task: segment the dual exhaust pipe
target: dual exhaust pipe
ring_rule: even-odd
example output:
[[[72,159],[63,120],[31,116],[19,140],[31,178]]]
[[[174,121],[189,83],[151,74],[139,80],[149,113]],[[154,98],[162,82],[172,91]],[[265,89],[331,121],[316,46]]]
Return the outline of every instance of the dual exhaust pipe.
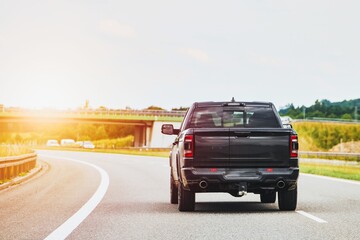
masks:
[[[286,184],[284,181],[285,180],[280,180],[276,182],[276,187],[279,189],[281,189],[285,188]],[[201,189],[205,189],[209,186],[208,185],[207,181],[203,180],[201,182],[200,180],[199,186]]]

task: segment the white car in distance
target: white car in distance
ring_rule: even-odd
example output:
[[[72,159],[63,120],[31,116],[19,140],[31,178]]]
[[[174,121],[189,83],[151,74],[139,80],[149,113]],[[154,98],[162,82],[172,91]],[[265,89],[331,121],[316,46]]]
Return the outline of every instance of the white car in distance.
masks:
[[[82,147],[86,149],[94,149],[95,147],[95,145],[90,141],[84,141]]]
[[[66,146],[64,147],[68,146],[68,147],[76,145],[75,144],[75,140],[71,139],[62,139],[60,143],[61,146]]]
[[[57,140],[56,140],[50,139],[52,140],[48,140],[46,144],[47,147],[59,147],[60,146]]]

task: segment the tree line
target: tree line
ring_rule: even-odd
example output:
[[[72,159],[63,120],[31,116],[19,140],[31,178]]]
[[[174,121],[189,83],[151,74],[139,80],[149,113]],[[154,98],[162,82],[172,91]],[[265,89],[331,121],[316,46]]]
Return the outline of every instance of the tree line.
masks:
[[[39,145],[45,144],[47,140],[52,139],[58,140],[70,138],[79,141],[84,141],[89,140],[94,141],[108,139],[118,139],[133,135],[134,131],[134,126],[118,125],[92,124],[82,123],[39,123],[35,124],[25,123],[2,123],[0,126],[0,143],[32,144]]]
[[[312,106],[308,107],[303,106],[299,107],[296,107],[292,104],[290,104],[283,109],[282,108],[279,112],[281,116],[289,116],[294,119],[302,119],[307,118],[305,119],[318,118],[326,118],[350,120],[359,120],[359,116],[358,111],[360,111],[360,98],[353,100],[345,100],[341,102],[331,102],[325,99],[323,100],[316,100]]]

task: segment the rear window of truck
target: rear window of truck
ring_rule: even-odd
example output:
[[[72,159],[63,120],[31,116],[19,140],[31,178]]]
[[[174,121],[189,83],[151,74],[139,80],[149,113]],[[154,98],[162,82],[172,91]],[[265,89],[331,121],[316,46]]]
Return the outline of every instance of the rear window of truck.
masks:
[[[271,107],[244,107],[240,108],[212,107],[197,107],[192,116],[189,128],[257,128],[282,128],[276,117]]]

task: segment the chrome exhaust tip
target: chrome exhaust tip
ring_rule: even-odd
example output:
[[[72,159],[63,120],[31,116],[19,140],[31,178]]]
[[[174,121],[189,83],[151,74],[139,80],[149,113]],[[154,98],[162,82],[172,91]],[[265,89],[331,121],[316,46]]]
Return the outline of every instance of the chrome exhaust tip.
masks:
[[[208,184],[205,180],[201,180],[203,181],[200,181],[199,186],[200,188],[204,189],[208,187]]]
[[[286,186],[285,182],[283,180],[279,180],[276,184],[277,188],[282,189]]]
[[[245,196],[246,194],[247,196],[247,191],[242,190],[238,192],[238,196],[241,197]]]

